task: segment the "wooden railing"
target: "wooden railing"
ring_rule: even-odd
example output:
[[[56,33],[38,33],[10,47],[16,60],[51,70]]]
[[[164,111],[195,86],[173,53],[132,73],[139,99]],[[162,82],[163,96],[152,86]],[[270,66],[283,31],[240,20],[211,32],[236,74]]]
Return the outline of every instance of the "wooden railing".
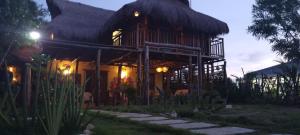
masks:
[[[127,47],[139,48],[143,48],[146,42],[150,43],[161,44],[163,48],[164,46],[162,45],[174,45],[194,48],[201,49],[202,53],[202,55],[210,57],[217,57],[224,58],[224,47],[223,38],[218,38],[210,39],[206,36],[202,35],[191,35],[180,33],[155,30],[148,30],[148,31],[147,35],[144,30],[140,29],[139,31],[125,32],[123,34],[122,41],[120,46]]]
[[[211,39],[210,44],[210,49],[209,56],[218,57],[224,58],[225,55],[224,50],[224,39],[222,38],[214,38],[216,39]]]

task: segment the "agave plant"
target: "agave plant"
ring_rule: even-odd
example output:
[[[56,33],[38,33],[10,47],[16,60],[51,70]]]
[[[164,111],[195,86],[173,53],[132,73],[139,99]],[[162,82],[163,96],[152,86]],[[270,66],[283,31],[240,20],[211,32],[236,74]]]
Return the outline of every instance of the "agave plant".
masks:
[[[0,125],[1,135],[51,135],[68,134],[68,135],[77,134],[91,121],[86,119],[86,114],[87,110],[82,110],[83,100],[83,96],[85,88],[84,86],[77,85],[75,82],[75,76],[63,76],[58,73],[53,71],[57,71],[57,64],[54,70],[52,70],[52,66],[50,63],[50,70],[45,67],[46,63],[49,63],[47,59],[40,58],[42,59],[35,58],[37,61],[33,65],[34,71],[36,71],[36,76],[32,82],[34,85],[32,105],[30,109],[25,104],[17,105],[16,102],[17,96],[22,93],[13,90],[13,88],[9,80],[9,76],[6,70],[5,71],[5,88],[0,87]],[[4,68],[7,69],[6,64]]]

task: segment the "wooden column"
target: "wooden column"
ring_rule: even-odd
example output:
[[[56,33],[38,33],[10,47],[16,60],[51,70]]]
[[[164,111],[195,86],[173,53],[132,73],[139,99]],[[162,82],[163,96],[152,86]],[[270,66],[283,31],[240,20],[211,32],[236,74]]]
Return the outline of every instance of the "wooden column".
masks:
[[[276,77],[276,100],[280,99],[279,98],[280,86],[281,80],[280,82],[280,77],[278,74]]]
[[[81,78],[79,78],[78,72],[79,72],[79,64],[80,64],[78,59],[76,59],[76,63],[75,76],[75,83],[78,83],[80,84],[81,86]],[[79,79],[80,79],[79,81],[79,82],[76,81]]]
[[[139,96],[140,96],[144,95],[142,93],[142,53],[138,53],[137,68],[137,89],[138,87]]]
[[[96,106],[99,106],[101,101],[100,96],[101,98],[101,85],[100,87],[101,83],[101,81],[100,77],[101,78],[100,72],[101,74],[100,70],[101,58],[101,49],[98,49],[97,54],[96,69],[96,78],[97,84],[96,99]]]
[[[146,45],[145,48],[145,58],[144,67],[145,75],[144,73],[145,77],[145,84],[144,82],[146,97],[147,105],[151,104],[150,103],[150,85],[149,87],[150,82],[150,78],[148,77],[150,77],[149,73],[150,75],[149,71],[150,73],[150,69],[149,65],[150,67],[149,54],[149,46]]]
[[[212,77],[214,74],[214,64],[215,63],[211,62],[211,71]],[[212,78],[213,80],[213,77]]]
[[[118,67],[118,74],[117,78],[118,76],[117,80],[118,78],[117,83],[118,87],[120,87],[122,79],[121,77],[122,71],[122,65],[121,63]]]
[[[203,85],[202,84],[203,81],[202,76],[202,67],[203,69],[202,62],[202,56],[200,51],[198,54],[198,58],[197,62],[198,66],[198,77],[197,82],[198,80],[198,84],[197,95],[199,99],[200,97],[200,92],[202,88]]]
[[[191,93],[193,89],[193,69],[192,60],[192,56],[190,56],[189,59],[189,71],[188,69],[189,73],[189,87]]]
[[[139,38],[140,40],[139,35],[140,28],[139,27],[139,23],[137,23],[136,28],[136,42],[135,47],[138,48],[139,48],[140,43],[139,42]]]
[[[31,76],[31,65],[28,63],[25,64],[25,69],[24,84],[24,89],[23,94],[24,98],[23,98],[25,107],[27,108],[30,107],[31,103],[31,79],[32,79]]]

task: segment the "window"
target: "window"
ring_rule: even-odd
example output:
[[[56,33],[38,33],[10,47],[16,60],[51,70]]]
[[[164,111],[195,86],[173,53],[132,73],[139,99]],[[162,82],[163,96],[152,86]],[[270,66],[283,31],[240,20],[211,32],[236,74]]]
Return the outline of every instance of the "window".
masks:
[[[122,34],[121,29],[114,31],[112,34],[113,45],[116,46],[121,46],[122,42],[121,38],[122,40]]]

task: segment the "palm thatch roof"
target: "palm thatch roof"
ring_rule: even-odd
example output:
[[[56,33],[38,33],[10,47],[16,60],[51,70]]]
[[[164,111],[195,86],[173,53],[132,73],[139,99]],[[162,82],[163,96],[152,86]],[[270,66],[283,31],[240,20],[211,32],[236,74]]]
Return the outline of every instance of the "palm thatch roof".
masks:
[[[207,15],[195,11],[189,7],[187,0],[139,0],[125,5],[119,10],[105,23],[101,33],[105,33],[110,32],[117,28],[125,27],[130,20],[134,20],[133,12],[137,11],[140,12],[142,16],[146,16],[153,22],[159,22],[167,24],[167,25],[175,28],[182,27],[184,31],[202,33],[214,35],[224,34],[229,32],[229,29],[226,23]]]
[[[47,0],[48,8],[51,14],[52,20],[47,26],[46,31],[55,35],[53,36],[69,40],[76,40],[92,42],[97,42],[99,38],[99,32],[103,25],[107,20],[114,12],[110,10],[103,9],[90,6],[79,3],[73,2],[66,0]]]

